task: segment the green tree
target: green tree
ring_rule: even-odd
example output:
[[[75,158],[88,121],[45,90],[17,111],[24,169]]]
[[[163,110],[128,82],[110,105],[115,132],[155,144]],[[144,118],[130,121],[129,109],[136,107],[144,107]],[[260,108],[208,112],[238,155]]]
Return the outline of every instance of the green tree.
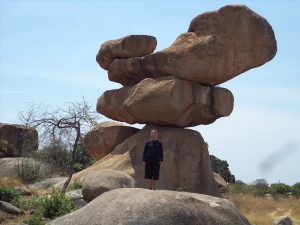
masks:
[[[271,184],[270,189],[270,193],[273,195],[279,195],[277,194],[285,195],[290,192],[291,192],[291,188],[290,186],[283,183],[273,183],[275,184]]]
[[[269,186],[266,180],[264,179],[258,179],[253,182],[253,191],[256,196],[262,196],[267,193],[267,192],[269,188]]]
[[[220,174],[225,181],[229,183],[235,183],[235,176],[232,174],[231,173],[229,169],[229,165],[226,160],[222,160],[218,158],[213,155],[210,155],[210,160],[212,168],[214,172]]]
[[[300,182],[298,182],[294,184],[291,188],[292,194],[298,197],[300,197]]]

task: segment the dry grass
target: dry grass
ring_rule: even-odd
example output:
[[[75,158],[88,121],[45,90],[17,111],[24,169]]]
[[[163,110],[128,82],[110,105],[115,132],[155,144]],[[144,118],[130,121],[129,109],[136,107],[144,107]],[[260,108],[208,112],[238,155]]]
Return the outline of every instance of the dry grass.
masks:
[[[14,187],[20,187],[25,186],[22,181],[21,181],[18,179],[11,177],[2,177],[4,178],[0,178],[0,185]]]
[[[259,225],[271,225],[275,217],[282,216],[290,216],[293,221],[293,225],[300,225],[300,200],[295,198],[277,198],[257,197],[250,194],[233,194],[231,193],[225,196],[235,203],[235,204],[248,219],[252,224]]]

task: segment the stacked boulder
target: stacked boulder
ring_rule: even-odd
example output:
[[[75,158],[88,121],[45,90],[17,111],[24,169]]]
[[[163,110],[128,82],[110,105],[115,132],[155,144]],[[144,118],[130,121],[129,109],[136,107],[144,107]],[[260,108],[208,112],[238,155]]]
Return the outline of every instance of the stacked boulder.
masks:
[[[205,13],[193,19],[186,33],[181,34],[169,48],[154,53],[157,42],[155,37],[144,35],[132,35],[116,40],[106,41],[101,47],[97,55],[96,60],[103,69],[108,70],[108,76],[111,81],[117,82],[125,86],[119,89],[106,91],[97,101],[97,111],[111,119],[132,124],[138,123],[146,124],[144,128],[132,134],[102,158],[93,166],[75,175],[75,178],[80,178],[94,171],[101,169],[113,169],[125,172],[134,178],[136,187],[144,187],[144,167],[142,161],[142,156],[144,144],[149,138],[150,130],[154,128],[157,130],[164,149],[164,162],[161,167],[160,188],[174,190],[182,189],[186,191],[218,196],[218,188],[214,181],[207,146],[199,132],[185,128],[205,124],[210,124],[222,117],[229,116],[233,110],[234,100],[232,93],[227,89],[216,86],[252,68],[260,66],[272,59],[275,55],[277,50],[275,37],[271,26],[265,19],[245,6],[237,5],[228,5],[216,11]]]

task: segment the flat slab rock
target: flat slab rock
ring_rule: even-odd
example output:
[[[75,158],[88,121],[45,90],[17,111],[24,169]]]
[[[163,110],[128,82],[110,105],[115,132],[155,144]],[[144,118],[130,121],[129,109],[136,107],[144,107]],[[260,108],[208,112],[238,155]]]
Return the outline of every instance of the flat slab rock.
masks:
[[[234,99],[232,93],[226,88],[204,86],[196,83],[179,79],[175,77],[165,77],[153,79],[151,78],[146,78],[136,85],[129,87],[124,87],[119,89],[106,91],[98,100],[97,107],[97,111],[102,114],[111,119],[126,122],[132,124],[136,123],[147,124],[170,125],[178,127],[189,127],[204,124],[208,124],[213,123],[216,119],[230,115],[233,109],[233,105]]]
[[[202,14],[194,18],[191,22],[187,32],[179,35],[169,48],[142,57],[132,54],[133,57],[120,57],[116,54],[107,66],[99,65],[108,70],[108,76],[111,81],[118,82],[125,86],[131,86],[136,84],[146,77],[157,77],[173,75],[183,79],[207,85],[214,86],[229,80],[242,73],[252,68],[258,67],[271,60],[275,55],[277,51],[277,45],[273,29],[266,19],[256,13],[244,5],[227,5],[216,11],[208,12]],[[99,55],[103,54],[100,49]]]
[[[47,225],[71,225],[75,224],[80,225],[114,225],[118,224],[127,225],[175,225],[215,225],[219,224],[226,225],[250,225],[246,218],[242,215],[232,202],[223,199],[199,194],[184,192],[165,191],[167,190],[156,191],[134,188],[123,188],[110,191],[103,194],[84,207],[72,213],[56,219]]]

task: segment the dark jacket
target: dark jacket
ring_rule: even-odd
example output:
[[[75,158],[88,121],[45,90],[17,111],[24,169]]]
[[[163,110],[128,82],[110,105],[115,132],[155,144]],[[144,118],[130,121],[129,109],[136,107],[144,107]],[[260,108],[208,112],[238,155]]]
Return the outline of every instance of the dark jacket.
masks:
[[[144,148],[143,157],[143,161],[148,162],[158,162],[163,161],[163,148],[161,142],[160,142],[157,140],[153,140],[146,142]]]

